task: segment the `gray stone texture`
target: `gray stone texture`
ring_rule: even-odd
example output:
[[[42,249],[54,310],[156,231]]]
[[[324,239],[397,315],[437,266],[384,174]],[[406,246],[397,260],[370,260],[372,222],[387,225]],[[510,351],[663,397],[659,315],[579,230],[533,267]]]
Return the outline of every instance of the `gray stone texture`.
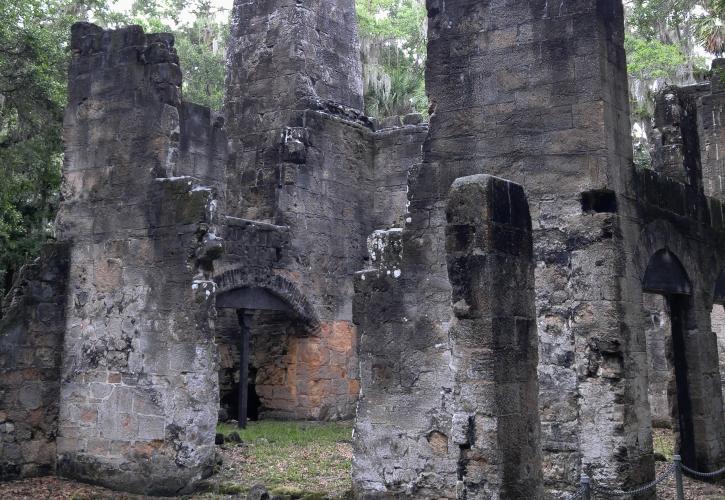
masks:
[[[61,474],[143,494],[184,492],[212,470],[218,405],[234,390],[239,361],[239,303],[244,294],[285,305],[274,314],[246,305],[252,340],[251,368],[263,415],[285,418],[336,419],[353,415],[358,395],[353,481],[360,495],[430,498],[561,498],[573,491],[583,470],[608,487],[631,488],[654,478],[651,422],[670,418],[686,464],[707,472],[725,462],[722,384],[721,322],[713,311],[717,278],[725,269],[725,217],[720,116],[724,95],[718,60],[711,84],[667,89],[658,97],[654,132],[659,139],[652,170],[633,166],[620,1],[429,0],[428,90],[432,112],[430,128],[415,114],[376,122],[360,114],[362,88],[353,1],[237,0],[233,12],[224,121],[206,108],[181,101],[181,74],[171,35],[145,33],[137,27],[106,31],[84,22],[73,29],[62,206],[56,223],[59,242],[24,271],[4,306],[0,332],[0,470],[5,478],[58,470]],[[680,265],[687,286],[678,291],[655,289],[645,280],[663,251]]]
[[[71,245],[69,282],[66,300],[58,443],[58,469],[61,474],[123,490],[147,494],[172,494],[186,489],[211,472],[215,461],[214,443],[218,398],[213,321],[214,303],[213,261],[223,250],[216,225],[222,204],[216,197],[226,158],[226,139],[207,109],[181,103],[181,74],[171,35],[146,35],[138,26],[108,32],[82,22],[73,26],[69,105],[65,116],[66,152],[62,206],[56,223],[59,239]]]
[[[295,418],[340,418],[354,415],[358,389],[355,331],[352,321],[353,274],[366,265],[368,235],[376,228],[400,226],[404,221],[408,170],[420,161],[427,125],[414,117],[398,118],[396,127],[377,129],[373,122],[361,114],[362,84],[354,4],[352,0],[297,2],[276,0],[260,2],[236,1],[232,21],[232,39],[229,51],[225,109],[230,148],[226,174],[228,209],[224,231],[225,255],[215,272],[220,293],[248,287],[264,288],[292,306],[294,323],[279,322],[273,341],[261,341],[270,325],[252,325],[253,350],[252,365],[270,361],[268,368],[253,367],[265,414]],[[217,339],[231,361],[236,359],[238,336],[232,321],[231,330]]]
[[[268,413],[298,418],[340,418],[354,415],[358,387],[354,329],[352,319],[353,273],[365,266],[367,255],[367,237],[375,228],[400,226],[404,222],[408,171],[421,157],[421,145],[427,131],[425,123],[377,131],[357,114],[329,104],[325,110],[307,110],[299,113],[302,126],[287,127],[273,145],[257,145],[282,150],[282,157],[269,167],[274,171],[269,188],[274,194],[275,223],[231,217],[224,218],[225,255],[215,269],[220,293],[240,288],[259,287],[270,291],[292,307],[296,321],[276,337],[287,361],[278,364],[279,370],[272,378],[285,381],[293,394],[304,396],[310,383],[325,397],[308,399],[290,395],[284,405],[266,397]],[[238,332],[217,339],[230,352],[237,352]],[[335,380],[334,373],[340,374],[343,380]],[[309,366],[298,368],[300,361]]]
[[[229,182],[230,215],[271,222],[275,219],[275,188],[278,182],[279,138],[288,126],[303,126],[302,112],[319,107],[321,101],[328,101],[349,108],[362,110],[362,73],[353,0],[315,0],[304,2],[293,0],[268,0],[258,1],[236,0],[232,15],[232,30],[228,52],[228,74],[225,106],[231,143]]]
[[[408,230],[378,231],[371,239],[371,268],[356,275],[355,316],[360,332],[361,395],[355,429],[353,479],[357,494],[362,497],[408,496],[416,498],[539,498],[542,494],[541,462],[536,377],[537,355],[531,222],[522,187],[488,176],[472,176],[456,180],[447,199],[444,245],[447,274],[451,283],[453,312],[444,324],[438,323],[440,306],[431,300],[431,276],[421,269],[424,243],[412,240],[415,234]]]
[[[434,369],[448,339],[455,307],[451,300],[452,284],[446,271],[445,228],[446,197],[454,179],[487,172],[522,184],[528,196],[533,224],[539,342],[539,399],[547,496],[559,497],[574,489],[582,470],[608,486],[630,488],[653,478],[651,419],[647,394],[647,360],[642,281],[650,259],[658,250],[669,249],[680,258],[695,289],[688,308],[685,386],[677,388],[689,405],[681,410],[696,421],[686,437],[695,452],[688,460],[701,469],[717,468],[725,453],[720,392],[713,383],[717,368],[714,339],[710,333],[709,314],[717,271],[723,267],[722,203],[704,196],[696,127],[676,123],[685,146],[678,162],[650,171],[635,170],[632,160],[623,35],[623,12],[620,2],[588,1],[557,3],[543,2],[428,2],[429,24],[427,87],[433,112],[422,164],[410,174],[409,217],[402,235],[402,261],[391,265],[403,271],[400,290],[383,281],[361,287],[356,297],[356,319],[361,325],[361,357],[369,335],[386,348],[404,339],[400,348],[361,359],[362,398],[356,428],[370,444],[356,450],[355,483],[361,490],[398,491],[411,484],[419,497],[450,495],[456,468],[436,461],[420,476],[424,445],[420,438],[430,429],[430,419],[448,405],[453,383],[450,371]],[[444,387],[436,401],[416,399],[416,387]],[[364,398],[371,386],[390,393],[368,406]],[[388,468],[377,465],[389,457],[396,457]],[[673,172],[679,164],[678,176],[657,172]]]
[[[60,388],[60,363],[64,332],[65,303],[68,266],[68,245],[51,243],[45,246],[40,257],[22,268],[11,291],[3,300],[0,321],[0,480],[5,480],[51,473],[55,471],[59,396]]]
[[[645,294],[644,299],[646,341],[648,376],[648,397],[653,427],[672,428],[672,417],[669,396],[671,389],[669,384],[674,383],[674,369],[668,355],[672,348],[671,341],[672,324],[670,318],[670,313],[663,295]]]
[[[720,368],[721,382],[723,398],[723,410],[725,413],[725,307],[716,303],[713,309],[711,316],[712,327],[717,337],[719,364]]]

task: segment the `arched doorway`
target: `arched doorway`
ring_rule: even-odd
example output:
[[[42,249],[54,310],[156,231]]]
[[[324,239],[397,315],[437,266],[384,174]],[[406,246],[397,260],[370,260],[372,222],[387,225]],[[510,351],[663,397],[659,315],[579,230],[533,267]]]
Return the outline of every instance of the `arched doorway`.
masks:
[[[291,399],[284,391],[286,375],[284,361],[289,347],[288,336],[304,330],[295,311],[285,300],[262,287],[249,286],[237,288],[218,294],[216,298],[216,307],[218,311],[217,338],[220,345],[221,368],[220,373],[220,409],[225,412],[227,417],[238,421],[240,427],[245,427],[248,420],[257,420],[264,409],[263,402],[276,398],[282,401]],[[275,386],[270,381],[277,381]]]
[[[676,446],[685,463],[695,464],[695,437],[690,382],[688,378],[688,370],[686,336],[688,331],[695,329],[692,299],[692,285],[684,267],[676,255],[667,249],[661,249],[652,256],[643,277],[642,286],[644,294],[643,302],[645,307],[649,377],[649,398],[651,411],[655,425],[666,419],[664,407],[667,407],[676,439]]]
[[[215,276],[217,319],[215,323],[216,337],[221,364],[219,373],[221,410],[231,419],[238,411],[239,381],[245,371],[248,383],[248,410],[255,409],[253,398],[255,394],[259,397],[258,407],[260,419],[325,421],[349,419],[354,414],[359,392],[358,369],[356,353],[357,334],[351,321],[332,319],[321,320],[312,302],[288,276],[253,267],[244,266],[228,269]],[[243,329],[249,334],[248,371],[240,370],[242,358],[240,351]]]

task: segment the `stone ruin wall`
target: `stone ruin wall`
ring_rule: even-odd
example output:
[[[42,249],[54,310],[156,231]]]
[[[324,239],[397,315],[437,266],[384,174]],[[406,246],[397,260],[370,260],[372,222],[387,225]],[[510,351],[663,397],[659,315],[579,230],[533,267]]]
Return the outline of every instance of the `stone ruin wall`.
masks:
[[[226,139],[207,109],[181,103],[181,74],[171,35],[146,35],[138,26],[108,32],[87,23],[73,26],[69,103],[65,119],[66,158],[64,168],[63,201],[57,221],[58,239],[71,245],[57,443],[58,467],[60,474],[124,490],[148,494],[175,494],[211,473],[216,460],[214,445],[218,394],[213,323],[214,309],[212,262],[221,252],[217,223],[223,200],[216,199],[226,152]]]
[[[451,280],[454,315],[445,329],[435,324],[438,310],[431,310],[431,282],[423,257],[430,241],[416,241],[416,233],[407,228],[377,232],[373,240],[370,267],[356,275],[355,317],[360,329],[361,396],[355,425],[353,482],[360,497],[469,498],[541,498],[542,490],[536,374],[537,364],[531,223],[526,199],[521,187],[500,179],[481,175],[459,178],[453,185],[446,209],[445,240],[447,273]]]
[[[619,284],[614,277],[622,274],[621,243],[609,236],[617,220],[611,212],[581,209],[583,194],[620,188],[620,170],[631,161],[626,90],[626,80],[622,42],[621,13],[591,2],[567,3],[562,14],[544,2],[523,3],[429,2],[429,32],[427,88],[434,112],[424,150],[424,160],[410,180],[410,212],[403,247],[417,263],[412,281],[421,280],[405,314],[420,341],[401,335],[422,352],[431,351],[425,363],[395,364],[416,382],[411,391],[450,387],[450,381],[436,379],[420,367],[446,365],[445,349],[436,352],[435,346],[446,338],[452,312],[450,300],[451,287],[445,266],[445,201],[454,179],[484,172],[519,182],[527,192],[533,224],[537,282],[548,284],[537,288],[539,339],[539,400],[547,487],[555,491],[576,483],[583,464],[602,477],[635,484],[648,475],[648,465],[628,423],[630,405],[646,406],[646,395],[635,393],[634,380],[626,378],[623,369],[625,343],[620,328]],[[435,412],[429,405],[409,415],[406,409],[413,404],[401,401],[398,408],[367,406],[359,428],[372,422],[399,422],[412,441],[409,447],[390,451],[390,460],[373,467],[381,488],[415,487],[426,480],[424,462],[395,474],[395,464],[402,454],[426,456],[424,444],[414,444],[416,436]],[[377,442],[394,430],[381,426],[366,437]],[[392,324],[384,328],[407,328]],[[625,469],[629,477],[618,476]],[[366,383],[363,377],[363,403]]]
[[[10,292],[3,301],[0,319],[0,478],[7,479],[48,474],[55,472],[58,410],[59,403],[61,354],[65,328],[65,301],[68,270],[68,246],[63,244],[50,244],[44,248],[40,257],[22,268]]]
[[[365,266],[368,236],[375,228],[400,226],[404,221],[408,169],[419,160],[427,126],[413,115],[378,125],[360,113],[362,105],[362,81],[354,6],[351,0],[297,4],[278,0],[254,3],[237,2],[233,14],[233,33],[228,56],[228,88],[225,106],[230,146],[227,180],[228,216],[283,228],[289,238],[283,249],[278,247],[274,259],[256,268],[253,274],[278,276],[304,291],[320,327],[309,331],[297,323],[282,328],[271,342],[261,338],[263,328],[252,327],[256,384],[265,414],[293,418],[351,418],[354,414],[359,386],[356,353],[356,331],[352,321],[353,273]],[[234,388],[233,375],[239,355],[232,312],[229,334],[218,339],[225,353],[225,387]],[[230,242],[225,257],[217,268],[217,278],[243,268],[258,250],[238,249]],[[275,68],[285,68],[285,74],[278,75]]]
[[[320,327],[308,335],[301,326],[293,323],[271,343],[260,338],[253,346],[253,364],[256,369],[256,383],[266,414],[295,418],[328,419],[351,418],[354,414],[358,391],[355,328],[351,321],[352,275],[357,268],[364,267],[367,256],[367,236],[377,227],[393,228],[404,224],[408,169],[421,158],[421,146],[428,127],[421,122],[377,131],[369,124],[351,120],[334,112],[306,111],[306,127],[294,132],[305,144],[294,154],[305,163],[274,165],[285,179],[278,195],[280,226],[288,236],[284,245],[262,243],[246,250],[229,241],[217,275],[237,269],[254,259],[256,254],[270,252],[265,246],[274,247],[273,259],[258,266],[248,274],[263,276],[270,272],[291,282],[308,297]],[[238,369],[238,332],[232,313],[227,313],[232,317],[226,334],[217,337],[227,360],[221,368],[226,373],[227,387],[233,388],[234,382],[229,379]],[[288,143],[297,140],[285,135],[278,146],[287,149],[299,147]],[[251,335],[256,338],[263,334],[253,326]]]
[[[632,169],[621,7],[618,2],[547,3],[429,2],[429,52],[427,82],[433,113],[430,129],[413,116],[377,124],[360,115],[361,85],[352,0],[298,4],[274,0],[235,3],[226,108],[230,153],[221,120],[205,108],[180,101],[180,73],[171,38],[130,28],[106,32],[85,23],[74,28],[64,201],[57,224],[62,245],[70,244],[66,306],[59,309],[60,287],[37,298],[30,284],[23,306],[32,320],[48,309],[64,316],[65,329],[43,331],[43,342],[62,344],[62,360],[40,357],[2,366],[14,419],[32,418],[35,441],[26,443],[27,426],[3,423],[2,470],[22,475],[51,470],[55,427],[59,473],[140,493],[176,493],[211,472],[219,381],[227,389],[239,358],[233,310],[221,309],[215,332],[214,294],[257,286],[284,300],[293,312],[285,320],[256,312],[253,362],[263,413],[288,418],[337,418],[353,415],[360,380],[362,395],[356,427],[355,486],[361,493],[451,497],[516,491],[541,496],[541,463],[548,498],[571,491],[582,469],[616,488],[639,484],[654,477],[647,382],[648,353],[642,282],[649,258],[664,247],[679,255],[695,288],[690,313],[687,398],[697,418],[689,435],[698,447],[691,464],[703,470],[722,462],[724,442],[716,347],[710,315],[716,270],[724,268],[725,216],[718,192],[720,87],[678,93],[675,102],[687,120],[665,109],[658,127],[669,149],[651,172]],[[482,235],[471,248],[504,248],[501,268],[462,254],[481,275],[508,269],[517,276],[535,268],[538,338],[538,394],[535,388],[530,281],[521,278],[505,293],[468,283],[486,313],[477,316],[450,297],[464,290],[450,258],[473,226]],[[477,223],[457,224],[451,202],[464,179],[484,173],[500,176],[509,196],[503,202],[481,178],[479,199],[512,212],[511,200],[528,198],[532,228],[523,230],[520,220],[477,219]],[[514,331],[519,355],[526,354],[517,380],[507,380],[498,363],[511,347],[494,343],[491,352],[476,352],[480,338],[511,340]],[[18,330],[8,327],[21,304],[16,301],[3,321],[2,343],[19,352],[26,348],[6,332],[35,330],[33,320]],[[39,407],[20,400],[18,386],[49,382]],[[531,234],[535,266],[510,242],[513,234]],[[517,407],[509,423],[495,416],[510,403]],[[507,238],[488,238],[492,227],[501,227]],[[38,269],[64,267],[41,259]],[[512,298],[486,303],[486,295]],[[290,73],[269,78],[281,66]],[[515,453],[528,448],[526,463]],[[478,394],[473,387],[495,383]],[[493,393],[494,406],[482,404]]]
[[[600,483],[627,488],[654,478],[647,382],[647,354],[643,302],[643,279],[651,256],[665,247],[681,258],[695,289],[688,315],[686,370],[689,384],[682,391],[695,422],[682,432],[696,451],[686,459],[702,469],[718,467],[725,451],[720,392],[713,390],[718,368],[709,316],[717,270],[723,267],[722,203],[704,195],[699,149],[693,141],[670,166],[680,177],[633,168],[623,40],[623,12],[620,2],[568,2],[558,7],[544,1],[515,4],[499,2],[428,2],[429,32],[427,87],[433,111],[422,164],[411,174],[409,220],[401,235],[382,232],[380,239],[394,241],[399,255],[392,268],[400,272],[399,284],[362,284],[358,290],[362,392],[356,427],[355,485],[361,493],[403,492],[426,497],[451,495],[457,478],[460,489],[476,478],[476,472],[431,458],[430,441],[423,438],[434,428],[450,446],[457,426],[447,419],[452,380],[443,367],[451,366],[446,347],[452,317],[450,276],[445,272],[445,203],[453,180],[483,172],[521,183],[528,195],[533,224],[539,342],[539,395],[546,496],[558,497],[574,489],[583,470]],[[699,128],[689,125],[678,133],[691,139]],[[391,352],[375,351],[376,342],[392,347]],[[393,290],[411,290],[410,298]]]

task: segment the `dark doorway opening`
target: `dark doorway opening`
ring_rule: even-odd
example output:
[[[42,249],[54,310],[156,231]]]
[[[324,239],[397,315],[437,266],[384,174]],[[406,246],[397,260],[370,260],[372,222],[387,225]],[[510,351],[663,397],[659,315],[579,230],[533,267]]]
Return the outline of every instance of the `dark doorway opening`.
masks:
[[[613,191],[607,190],[594,190],[590,191],[584,192],[581,195],[582,210],[586,213],[617,213],[617,202],[616,195]]]
[[[688,314],[690,307],[690,297],[679,295],[673,295],[668,298],[671,317],[672,329],[672,358],[674,369],[676,397],[676,407],[673,411],[673,417],[678,418],[678,425],[679,437],[678,441],[680,454],[684,463],[695,466],[694,426],[689,384],[685,337],[688,326]]]
[[[220,330],[227,331],[226,335],[217,335],[217,339],[223,339],[227,342],[226,349],[226,372],[220,372],[220,405],[227,413],[229,418],[237,421],[239,426],[243,428],[249,420],[254,421],[259,420],[263,404],[256,384],[260,367],[254,364],[254,354],[255,344],[270,343],[263,339],[270,337],[270,333],[283,333],[291,321],[293,311],[284,300],[262,288],[252,287],[235,289],[218,295],[216,303],[220,318]],[[235,372],[232,381],[229,380],[229,371]],[[236,323],[232,321],[232,312],[236,317]],[[227,378],[222,384],[222,376]]]
[[[695,466],[695,438],[690,383],[688,379],[687,348],[686,338],[688,331],[695,328],[692,318],[692,286],[685,270],[678,258],[668,250],[664,249],[654,254],[650,261],[643,280],[643,292],[662,296],[663,300],[656,301],[646,295],[644,300],[646,313],[651,318],[666,314],[670,320],[662,319],[659,324],[648,325],[647,342],[650,382],[650,403],[653,420],[658,419],[658,409],[654,403],[655,399],[660,397],[663,385],[667,387],[667,400],[676,440],[676,449],[681,456],[684,464]],[[665,353],[661,353],[666,359],[666,366],[662,367],[662,362],[655,362],[659,356],[652,350],[664,348]],[[648,306],[652,308],[654,303],[655,310],[659,303],[660,312],[647,311]],[[663,339],[655,336],[667,336]]]
[[[239,360],[237,359],[232,368],[223,368],[220,371],[220,421],[225,422],[229,420],[239,421]],[[257,368],[250,364],[247,388],[248,399],[247,408],[247,421],[259,421],[261,405],[261,400],[256,390]],[[233,354],[238,357],[238,351]],[[221,382],[226,379],[226,383]]]

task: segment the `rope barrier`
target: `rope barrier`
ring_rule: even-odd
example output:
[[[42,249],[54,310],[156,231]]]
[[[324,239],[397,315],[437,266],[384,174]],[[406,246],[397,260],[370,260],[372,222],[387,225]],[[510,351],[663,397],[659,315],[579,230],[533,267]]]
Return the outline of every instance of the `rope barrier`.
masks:
[[[710,478],[718,476],[725,473],[725,467],[715,471],[705,473],[694,470],[682,464],[680,455],[675,455],[673,459],[673,463],[669,465],[665,471],[653,481],[631,490],[611,489],[605,487],[598,484],[585,474],[581,476],[580,488],[570,497],[566,500],[590,500],[592,491],[604,496],[613,497],[627,497],[639,495],[654,488],[675,473],[676,492],[678,500],[684,500],[684,493],[682,477],[684,471],[693,476],[704,478]]]
[[[592,482],[592,489],[596,492],[608,496],[622,497],[638,495],[652,489],[672,475],[676,468],[675,464],[671,464],[664,472],[664,473],[653,481],[637,488],[631,490],[609,489],[596,484],[597,483]]]
[[[722,468],[716,471],[711,472],[707,473],[697,471],[692,469],[688,467],[683,464],[682,469],[689,474],[694,476],[706,478],[715,477],[724,473],[725,473],[725,467]]]

